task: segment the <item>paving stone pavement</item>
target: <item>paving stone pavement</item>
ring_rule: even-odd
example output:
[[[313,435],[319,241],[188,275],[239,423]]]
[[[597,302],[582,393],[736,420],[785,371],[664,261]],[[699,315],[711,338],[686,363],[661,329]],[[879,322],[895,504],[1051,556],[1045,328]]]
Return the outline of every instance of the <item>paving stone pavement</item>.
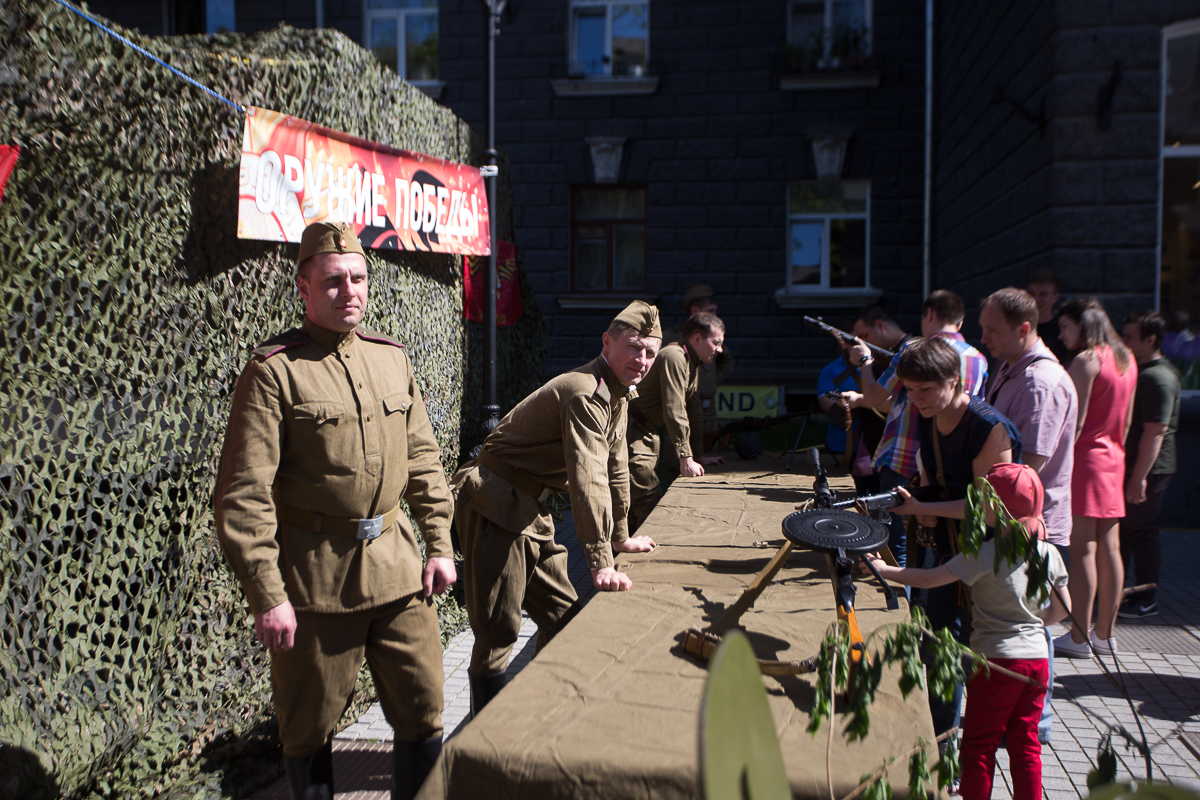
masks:
[[[1192,578],[1200,573],[1200,531],[1163,531],[1163,574],[1158,595],[1160,615],[1143,622],[1119,623],[1117,633],[1120,660],[1125,682],[1143,723],[1151,750],[1155,776],[1200,791],[1200,583]],[[1043,787],[1046,800],[1064,800],[1087,796],[1086,775],[1094,767],[1097,747],[1110,726],[1121,725],[1136,735],[1137,726],[1125,700],[1096,660],[1056,659],[1053,708],[1057,716],[1051,745],[1043,748]],[[472,641],[469,629],[454,638],[444,654],[446,708],[442,717],[448,738],[469,718],[469,692],[466,675]],[[391,741],[391,732],[377,703],[336,737],[343,744]],[[576,541],[569,511],[559,526],[556,538],[571,550],[570,573],[582,599],[592,596],[590,576]],[[514,674],[533,658],[537,627],[526,618],[509,668]],[[1119,780],[1144,777],[1146,768],[1139,755],[1118,744]],[[993,799],[1012,800],[1007,753],[1000,750]],[[1063,626],[1053,626],[1054,636],[1066,630]],[[274,796],[263,792],[255,797]],[[1191,748],[1185,741],[1191,735]]]
[[[454,637],[444,652],[444,671],[445,675],[443,723],[446,739],[450,738],[470,715],[469,691],[467,673],[473,642],[472,632],[468,628]],[[568,510],[561,521],[556,524],[556,541],[569,549],[569,575],[580,598],[586,602],[594,593],[591,575],[575,536],[573,520]],[[380,705],[376,702],[353,724],[346,728],[335,737],[340,740],[392,741],[392,730],[384,718]],[[536,648],[537,626],[523,613],[523,624],[508,667],[509,675],[515,675],[533,658]]]

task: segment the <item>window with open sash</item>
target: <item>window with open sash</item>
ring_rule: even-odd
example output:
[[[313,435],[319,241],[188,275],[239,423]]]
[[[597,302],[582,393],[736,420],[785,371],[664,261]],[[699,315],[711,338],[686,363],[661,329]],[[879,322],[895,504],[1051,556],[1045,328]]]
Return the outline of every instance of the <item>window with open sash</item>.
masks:
[[[641,77],[646,75],[649,31],[648,1],[643,0],[570,0],[571,16],[569,76],[574,77],[612,76],[619,77]]]
[[[807,290],[864,288],[869,286],[869,215],[870,185],[868,180],[817,180],[792,182],[788,188],[788,214],[786,291],[793,294]]]

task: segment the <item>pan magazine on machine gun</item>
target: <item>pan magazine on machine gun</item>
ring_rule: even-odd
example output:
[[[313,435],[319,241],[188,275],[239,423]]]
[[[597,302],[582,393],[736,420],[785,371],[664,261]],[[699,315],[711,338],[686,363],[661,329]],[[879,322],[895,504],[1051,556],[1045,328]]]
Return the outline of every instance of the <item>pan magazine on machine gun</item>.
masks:
[[[869,343],[851,334],[827,324],[819,317],[815,318],[805,315],[803,318],[804,322],[833,335],[850,344],[862,343],[876,356],[882,358],[891,358],[895,356],[894,352]]]
[[[833,585],[838,618],[846,623],[853,645],[852,669],[864,658],[864,649],[854,610],[854,599],[857,592],[853,578],[855,563],[861,560],[880,582],[888,610],[899,610],[898,596],[863,555],[875,551],[883,552],[886,561],[893,562],[886,547],[888,532],[883,524],[858,512],[865,510],[873,517],[881,517],[904,500],[898,491],[840,500],[830,485],[815,447],[806,454],[814,472],[813,507],[790,514],[783,522],[784,544],[723,614],[706,628],[693,627],[683,632],[682,649],[706,662],[719,646],[723,634],[736,624],[783,567],[795,546],[823,553]],[[816,670],[816,656],[798,661],[757,660],[763,675],[805,674]]]

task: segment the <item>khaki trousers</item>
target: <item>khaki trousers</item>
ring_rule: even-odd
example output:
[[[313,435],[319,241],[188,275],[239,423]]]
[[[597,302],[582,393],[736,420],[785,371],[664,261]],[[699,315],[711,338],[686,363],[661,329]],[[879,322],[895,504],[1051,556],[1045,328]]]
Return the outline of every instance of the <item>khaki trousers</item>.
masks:
[[[309,756],[323,748],[348,705],[365,655],[386,719],[393,728],[396,741],[414,742],[442,734],[443,685],[444,678],[439,623],[432,602],[417,594],[370,610],[334,614],[297,612],[297,629],[292,650],[271,652],[273,700],[285,757]]]
[[[659,500],[662,494],[656,468],[659,458],[661,445],[658,435],[653,431],[637,436],[640,430],[631,425],[628,438],[629,448],[628,465],[630,480],[630,510],[631,532],[644,521]]]
[[[569,578],[567,549],[552,540],[543,540],[506,530],[474,510],[469,503],[460,499],[456,505],[455,522],[464,554],[463,580],[466,606],[475,641],[468,675],[479,677],[500,673],[506,669],[513,646],[519,637],[523,608],[538,627],[537,649],[541,649],[570,619],[578,609],[578,596]]]

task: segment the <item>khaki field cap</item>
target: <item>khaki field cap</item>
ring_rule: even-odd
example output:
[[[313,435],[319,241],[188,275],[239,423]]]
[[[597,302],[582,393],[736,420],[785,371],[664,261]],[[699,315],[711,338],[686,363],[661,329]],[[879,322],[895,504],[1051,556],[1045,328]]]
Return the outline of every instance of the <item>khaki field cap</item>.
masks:
[[[697,284],[690,287],[684,294],[681,301],[682,307],[686,310],[695,302],[700,299],[712,297],[714,293],[711,287],[706,284]]]
[[[353,227],[344,223],[319,222],[308,225],[302,236],[297,263],[297,268],[309,257],[324,253],[355,253],[366,256]]]
[[[662,331],[657,308],[641,300],[636,300],[631,303],[619,314],[614,318],[614,322],[618,321],[626,324],[638,331],[640,336],[647,337],[662,338]]]

